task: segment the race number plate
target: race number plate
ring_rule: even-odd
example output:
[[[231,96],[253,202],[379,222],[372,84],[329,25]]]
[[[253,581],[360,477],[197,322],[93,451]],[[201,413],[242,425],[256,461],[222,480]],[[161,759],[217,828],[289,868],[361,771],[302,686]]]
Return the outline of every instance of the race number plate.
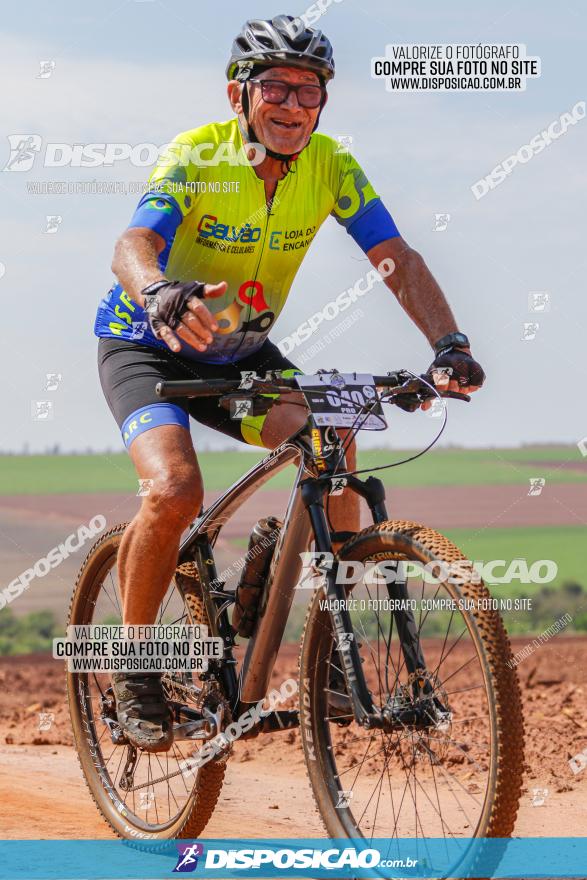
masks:
[[[361,374],[319,373],[321,374],[297,376],[297,382],[305,397],[316,425],[348,428],[353,427],[365,430],[384,430],[387,426],[378,397],[373,376],[368,374]]]

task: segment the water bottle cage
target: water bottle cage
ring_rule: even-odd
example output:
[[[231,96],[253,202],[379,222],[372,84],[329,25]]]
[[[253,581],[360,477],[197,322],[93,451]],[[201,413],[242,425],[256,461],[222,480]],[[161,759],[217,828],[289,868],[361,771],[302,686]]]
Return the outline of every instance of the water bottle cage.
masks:
[[[239,585],[236,593],[235,604],[232,621],[233,628],[242,638],[250,638],[254,630],[258,614],[258,609],[262,591],[262,586],[254,586],[246,584]],[[246,605],[240,601],[246,597]]]
[[[252,531],[247,552],[236,592],[232,621],[232,626],[235,631],[244,638],[248,638],[252,635],[258,616],[258,609],[261,599],[261,595],[266,583],[272,557],[280,530],[283,524],[273,515],[258,521]]]

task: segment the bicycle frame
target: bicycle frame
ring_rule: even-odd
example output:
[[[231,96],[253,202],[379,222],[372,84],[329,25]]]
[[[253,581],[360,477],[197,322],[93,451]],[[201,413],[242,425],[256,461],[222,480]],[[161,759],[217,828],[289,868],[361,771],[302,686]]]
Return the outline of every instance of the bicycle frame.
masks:
[[[283,636],[302,567],[302,556],[313,539],[316,553],[326,553],[332,565],[323,569],[325,577],[325,594],[347,686],[352,702],[356,720],[364,726],[380,726],[381,718],[375,711],[365,680],[356,640],[345,635],[354,631],[345,601],[347,597],[345,587],[337,582],[338,558],[332,555],[332,541],[345,536],[330,532],[324,506],[324,497],[330,488],[335,468],[327,465],[323,474],[317,474],[315,460],[310,451],[310,430],[320,432],[320,448],[326,448],[326,428],[315,429],[308,424],[246,473],[197,518],[180,546],[179,561],[195,559],[202,579],[202,592],[213,634],[222,637],[224,644],[224,660],[220,665],[220,673],[234,716],[238,717],[241,705],[259,702],[266,696],[272,671]],[[212,586],[218,580],[213,555],[213,547],[221,528],[254,493],[274,475],[296,461],[298,468],[284,520],[274,551],[254,633],[250,638],[239,678],[235,671],[236,661],[233,656],[234,636],[227,611],[234,598],[233,594]],[[411,672],[426,667],[414,619],[411,611],[394,611],[407,670]],[[371,476],[366,481],[349,474],[346,487],[367,500],[375,524],[388,520],[383,482]],[[405,583],[396,581],[387,585],[390,598],[408,598]],[[339,448],[333,458],[338,458]]]

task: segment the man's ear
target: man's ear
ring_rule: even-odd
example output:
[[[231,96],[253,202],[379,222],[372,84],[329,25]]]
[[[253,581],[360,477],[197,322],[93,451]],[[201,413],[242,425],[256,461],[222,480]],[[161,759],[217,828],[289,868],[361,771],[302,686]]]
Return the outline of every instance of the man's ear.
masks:
[[[243,86],[244,85],[236,80],[230,80],[227,85],[227,95],[233,111],[238,115],[244,112],[241,101]]]

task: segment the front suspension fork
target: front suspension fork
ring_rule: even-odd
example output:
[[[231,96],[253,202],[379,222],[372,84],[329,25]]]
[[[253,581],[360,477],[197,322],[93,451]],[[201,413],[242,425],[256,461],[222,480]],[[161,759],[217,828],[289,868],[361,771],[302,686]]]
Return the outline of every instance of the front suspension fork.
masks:
[[[316,552],[325,554],[323,560],[317,562],[317,567],[325,575],[325,596],[331,619],[336,645],[356,721],[367,728],[381,726],[383,722],[382,716],[376,711],[371,694],[366,683],[360,656],[347,603],[347,592],[342,584],[337,583],[338,559],[332,554],[332,540],[342,538],[340,534],[330,532],[324,509],[324,495],[329,487],[329,481],[306,480],[301,483],[302,498],[310,516],[315,539]],[[409,674],[427,668],[414,615],[404,602],[404,609],[396,607],[393,612],[406,668]],[[350,475],[347,479],[347,487],[367,500],[375,524],[386,521],[385,492],[381,481],[371,476],[365,482]],[[390,599],[408,600],[407,581],[396,578],[386,585]]]

